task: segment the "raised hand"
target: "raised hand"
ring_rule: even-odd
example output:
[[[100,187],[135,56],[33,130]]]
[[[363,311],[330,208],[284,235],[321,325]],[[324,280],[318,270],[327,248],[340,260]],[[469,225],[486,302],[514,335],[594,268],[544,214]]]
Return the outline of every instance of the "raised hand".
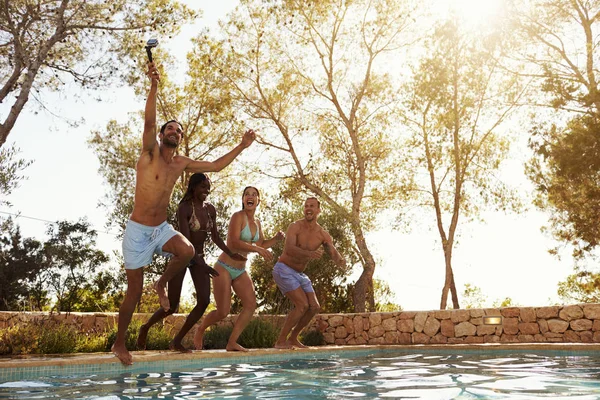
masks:
[[[158,82],[159,80],[160,82],[160,75],[158,70],[155,64],[153,63],[148,63],[147,66],[148,66],[148,70],[146,74],[151,80],[153,84]]]
[[[258,246],[254,246],[256,247],[256,252],[260,255],[267,261],[269,261],[273,259],[273,256],[271,252],[264,248]]]
[[[285,234],[281,231],[279,231],[274,237],[275,240],[280,241],[284,240],[285,238]]]
[[[249,147],[253,142],[255,140],[256,136],[255,132],[251,129],[248,129],[244,134],[242,138],[242,146],[245,148]]]

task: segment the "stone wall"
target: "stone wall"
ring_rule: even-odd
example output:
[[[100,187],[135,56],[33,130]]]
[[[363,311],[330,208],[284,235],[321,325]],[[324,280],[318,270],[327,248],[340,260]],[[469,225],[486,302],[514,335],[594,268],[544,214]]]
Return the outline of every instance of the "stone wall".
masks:
[[[507,343],[577,342],[586,343],[600,343],[600,304],[580,304],[576,305],[541,307],[511,307],[492,309],[443,310],[414,312],[406,311],[383,313],[338,314],[320,314],[316,316],[309,329],[316,329],[323,333],[327,344],[347,345],[368,344],[404,344]],[[113,313],[60,313],[62,314],[0,312],[0,329],[30,321],[52,321],[74,325],[82,332],[107,330],[115,326],[117,315]],[[184,323],[186,315],[176,314],[165,319],[165,326],[177,329]],[[263,316],[259,317],[279,326],[283,323],[284,316]],[[486,324],[484,317],[501,316],[501,323],[497,325]],[[146,322],[151,314],[137,314],[133,317]],[[229,316],[220,324],[231,325],[236,316]]]

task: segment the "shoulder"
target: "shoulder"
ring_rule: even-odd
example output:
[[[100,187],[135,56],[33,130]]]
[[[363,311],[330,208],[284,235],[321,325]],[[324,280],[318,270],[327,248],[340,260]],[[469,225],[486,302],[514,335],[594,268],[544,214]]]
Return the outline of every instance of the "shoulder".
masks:
[[[215,206],[211,203],[207,202],[205,202],[205,205],[210,213],[213,215],[216,215],[216,210]]]
[[[192,206],[191,202],[189,201],[182,201],[178,206],[178,212],[181,213],[186,213],[191,212]]]
[[[301,228],[301,219],[290,224],[288,228],[288,232],[295,232],[300,230]]]
[[[231,216],[231,222],[238,222],[243,221],[244,217],[244,212],[245,211],[241,210],[236,212]]]
[[[330,234],[321,226],[319,224],[319,231],[321,235],[324,239],[328,239],[331,240],[332,238]]]

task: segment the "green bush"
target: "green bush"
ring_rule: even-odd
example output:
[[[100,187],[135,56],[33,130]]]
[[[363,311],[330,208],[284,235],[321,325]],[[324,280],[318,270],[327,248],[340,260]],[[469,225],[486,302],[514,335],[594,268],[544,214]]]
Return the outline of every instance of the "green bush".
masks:
[[[39,329],[36,329],[36,326],[28,324],[29,325],[17,325],[7,328],[2,331],[2,348],[3,354],[11,354],[15,355],[24,354],[31,354],[37,352],[39,333]]]
[[[273,347],[279,333],[279,329],[270,322],[255,318],[249,323],[240,336],[238,343],[242,346],[248,348],[268,348]],[[204,349],[225,349],[232,331],[232,327],[226,326],[213,326],[204,333],[203,345]]]
[[[320,346],[325,345],[325,340],[322,332],[315,330],[311,330],[301,335],[301,343],[302,343],[307,346]]]
[[[89,333],[78,335],[76,347],[75,352],[84,353],[105,352],[107,348],[107,333],[103,332],[98,333]]]
[[[240,336],[239,340],[239,344],[247,348],[270,348],[274,346],[280,330],[270,322],[255,318],[249,323]]]
[[[39,336],[37,349],[37,353],[42,354],[55,354],[72,353],[76,351],[78,334],[74,327],[62,324],[53,324],[50,326],[44,326],[43,323],[39,323],[36,327],[39,332]]]
[[[169,344],[172,339],[170,332],[167,332],[162,324],[158,323],[151,328],[148,333],[146,345],[146,350],[169,350]],[[130,324],[126,333],[126,347],[130,350],[136,350],[138,336],[140,328],[142,325],[142,321],[134,319]],[[106,347],[105,351],[111,351],[111,348],[116,339],[117,333],[117,326],[116,324],[107,332],[106,339]]]
[[[203,349],[225,349],[226,346],[232,331],[232,327],[226,326],[213,326],[205,331],[203,339]]]

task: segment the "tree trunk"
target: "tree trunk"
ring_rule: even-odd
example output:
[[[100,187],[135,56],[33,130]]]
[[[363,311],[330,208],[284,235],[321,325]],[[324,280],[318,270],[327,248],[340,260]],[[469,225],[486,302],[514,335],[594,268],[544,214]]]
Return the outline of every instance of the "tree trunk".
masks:
[[[357,313],[366,311],[366,305],[369,304],[370,311],[375,311],[375,306],[373,286],[373,276],[375,268],[375,261],[367,245],[361,228],[358,226],[355,231],[355,238],[363,263],[363,270],[355,285],[353,294],[354,308]]]
[[[442,290],[440,309],[443,310],[447,308],[447,303],[448,291],[452,292],[451,293],[452,301],[454,309],[460,309],[454,278],[452,266],[452,251],[450,243],[446,243],[444,247],[445,268],[446,272],[444,286]]]

